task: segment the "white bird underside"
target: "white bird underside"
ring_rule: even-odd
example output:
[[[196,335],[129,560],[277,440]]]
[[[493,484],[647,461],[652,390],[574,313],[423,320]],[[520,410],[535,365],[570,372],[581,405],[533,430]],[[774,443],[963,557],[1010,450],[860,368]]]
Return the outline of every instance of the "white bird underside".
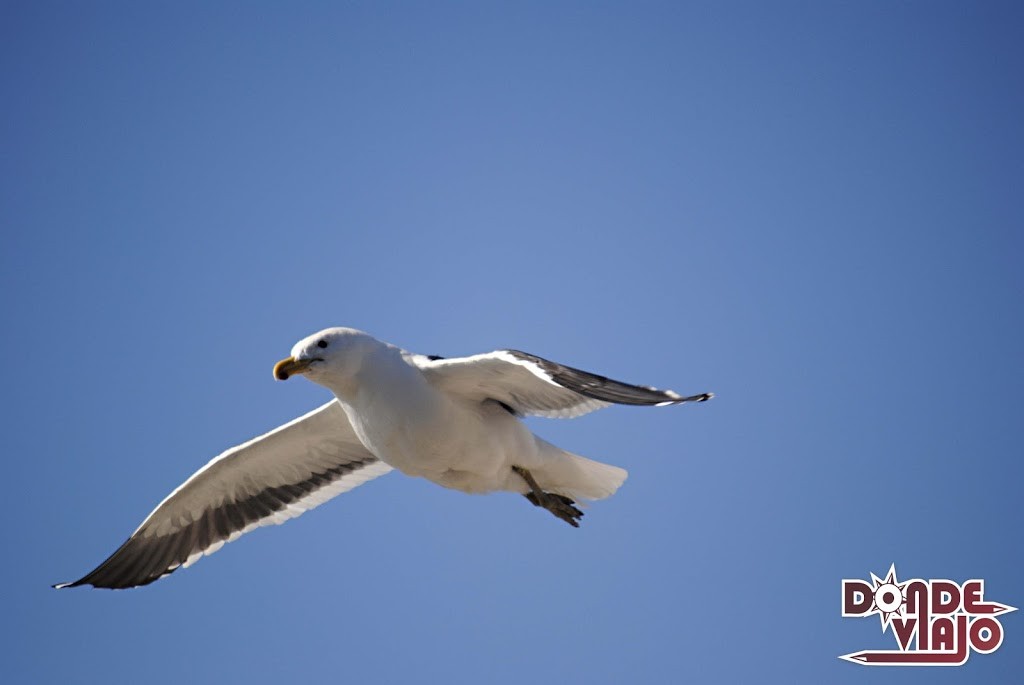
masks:
[[[530,415],[569,419],[615,403],[657,406],[709,400],[711,393],[684,397],[674,392],[622,383],[510,349],[453,360],[407,353],[352,329],[328,329],[297,343],[289,360],[311,379],[334,390],[337,399],[264,435],[230,449],[210,461],[163,500],[119,549],[88,575],[56,588],[90,585],[107,588],[125,588],[148,584],[196,561],[258,526],[282,523],[395,468],[465,492],[513,491],[539,503],[527,479],[570,507],[572,520],[552,511],[575,526],[572,500],[601,498],[611,495],[626,478],[625,470],[568,453],[533,435],[517,417]],[[338,348],[359,346],[358,354],[350,349],[320,351],[326,341]],[[358,358],[356,371],[344,376],[334,371],[351,365]]]

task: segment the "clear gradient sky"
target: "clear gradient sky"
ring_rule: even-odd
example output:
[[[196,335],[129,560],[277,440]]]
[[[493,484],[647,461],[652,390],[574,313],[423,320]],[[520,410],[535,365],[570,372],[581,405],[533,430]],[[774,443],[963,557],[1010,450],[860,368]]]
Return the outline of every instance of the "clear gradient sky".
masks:
[[[5,367],[2,676],[3,682],[708,683],[1001,683],[1024,671],[1024,614],[1006,616],[1004,647],[957,670],[870,670],[837,660],[841,653],[895,646],[876,620],[840,618],[840,581],[896,568],[901,577],[986,578],[989,598],[1024,607],[1022,516],[1024,87],[1020,3],[968,2],[73,3],[5,2],[0,5],[0,296]],[[614,498],[593,505],[577,531],[512,495],[470,497],[392,473],[283,526],[259,530],[155,585],[134,591],[50,590],[102,561],[168,492],[215,454],[326,401],[325,390],[306,382],[273,383],[270,367],[300,338],[330,325],[350,325],[417,352],[456,356],[510,346],[629,381],[719,395],[707,404],[651,410],[616,407],[573,421],[530,420],[536,432],[570,450],[629,468],[632,477]]]

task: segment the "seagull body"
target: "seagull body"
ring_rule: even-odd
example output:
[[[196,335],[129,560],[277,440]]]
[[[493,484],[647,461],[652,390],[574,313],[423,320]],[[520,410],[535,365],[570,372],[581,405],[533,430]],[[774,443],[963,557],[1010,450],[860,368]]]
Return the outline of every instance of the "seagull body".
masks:
[[[121,547],[93,571],[77,581],[55,585],[59,588],[90,584],[96,587],[123,588],[148,584],[211,553],[257,526],[280,523],[393,469],[469,494],[507,491],[520,494],[576,528],[582,514],[574,502],[607,498],[626,480],[627,471],[567,452],[535,436],[519,418],[527,415],[572,418],[615,403],[656,406],[710,400],[710,393],[684,397],[674,392],[622,383],[511,349],[454,359],[413,354],[351,328],[330,328],[297,342],[290,356],[274,366],[274,376],[281,381],[300,374],[332,391],[336,399],[262,436],[230,449],[212,460],[165,498]]]

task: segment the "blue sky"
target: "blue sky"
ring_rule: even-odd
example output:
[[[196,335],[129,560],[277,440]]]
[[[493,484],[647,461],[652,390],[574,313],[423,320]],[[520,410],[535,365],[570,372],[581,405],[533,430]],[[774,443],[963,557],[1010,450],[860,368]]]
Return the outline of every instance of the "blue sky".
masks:
[[[815,3],[28,3],[0,6],[0,197],[6,498],[2,669],[8,682],[296,681],[521,683],[525,677],[561,682],[993,682],[1024,669],[1024,623],[1009,614],[1003,648],[955,670],[870,670],[837,660],[839,653],[894,647],[875,619],[840,618],[840,581],[896,568],[901,577],[986,579],[988,598],[1021,607],[1022,433],[1024,99],[1019,5],[993,2]],[[719,395],[704,405],[648,410],[616,407],[573,421],[530,421],[537,433],[569,450],[628,468],[632,477],[614,498],[593,505],[577,531],[510,495],[469,497],[392,473],[284,526],[258,530],[192,567],[141,591],[52,591],[48,584],[78,577],[108,555],[168,492],[215,454],[326,401],[324,389],[305,382],[273,383],[270,367],[300,338],[330,325],[354,326],[414,351],[454,356],[510,346],[629,381]]]

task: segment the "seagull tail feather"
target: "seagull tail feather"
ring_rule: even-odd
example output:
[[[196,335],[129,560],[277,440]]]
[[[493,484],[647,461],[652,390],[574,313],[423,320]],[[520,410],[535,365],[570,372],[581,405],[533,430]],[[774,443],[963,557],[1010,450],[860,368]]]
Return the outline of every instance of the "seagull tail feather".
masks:
[[[597,500],[606,498],[615,493],[628,477],[628,471],[619,467],[595,461],[563,450],[537,437],[538,447],[545,458],[543,466],[533,471],[540,485],[547,491],[567,496],[575,500]]]

